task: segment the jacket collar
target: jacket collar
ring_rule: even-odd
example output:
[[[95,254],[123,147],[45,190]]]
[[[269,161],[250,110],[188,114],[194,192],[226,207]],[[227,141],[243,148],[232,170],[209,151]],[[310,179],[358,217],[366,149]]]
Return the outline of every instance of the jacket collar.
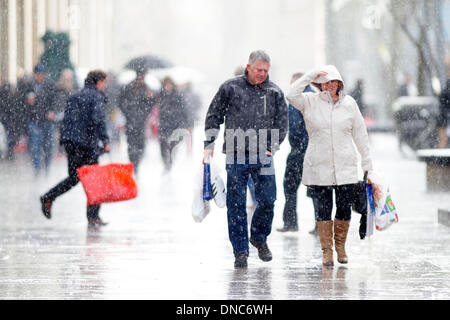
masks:
[[[331,96],[328,91],[322,91],[319,93],[319,97],[323,100],[330,103],[334,104],[333,100],[332,100]],[[345,94],[342,89],[339,93],[339,98],[337,102],[335,103],[337,104],[342,101],[345,96]]]
[[[104,104],[105,103],[109,102],[108,101],[107,97],[104,92],[102,92],[99,90],[97,88],[94,84],[88,83],[89,84],[85,84],[85,88],[88,89],[92,89],[96,91],[102,96]]]

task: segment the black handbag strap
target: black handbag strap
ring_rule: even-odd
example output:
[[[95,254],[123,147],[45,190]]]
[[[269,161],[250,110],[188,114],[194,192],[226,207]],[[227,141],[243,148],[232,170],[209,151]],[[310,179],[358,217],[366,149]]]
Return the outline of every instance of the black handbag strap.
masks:
[[[367,183],[368,173],[368,171],[366,171],[365,170],[363,179],[364,183]]]

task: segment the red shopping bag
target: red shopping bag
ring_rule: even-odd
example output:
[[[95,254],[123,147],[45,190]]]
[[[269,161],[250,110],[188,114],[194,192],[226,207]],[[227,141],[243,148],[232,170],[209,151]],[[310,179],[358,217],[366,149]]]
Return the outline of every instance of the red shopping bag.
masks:
[[[132,199],[137,197],[137,185],[133,176],[133,164],[131,163],[124,164],[114,163],[103,165],[92,165],[84,166],[77,169],[79,179],[81,182],[87,196],[88,205],[95,205],[103,203],[122,201]]]

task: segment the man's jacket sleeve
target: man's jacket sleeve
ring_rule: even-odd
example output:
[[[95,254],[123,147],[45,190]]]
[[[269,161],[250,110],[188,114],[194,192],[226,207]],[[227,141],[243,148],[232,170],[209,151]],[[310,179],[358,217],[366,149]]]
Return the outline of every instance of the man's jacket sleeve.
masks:
[[[106,124],[106,118],[104,110],[104,104],[105,103],[100,100],[96,100],[95,102],[94,100],[93,117],[93,122],[97,129],[98,135],[104,146],[109,143],[109,137],[107,133]]]
[[[225,116],[228,104],[227,99],[227,94],[225,85],[222,85],[214,97],[210,105],[206,115],[205,124],[205,134],[206,138],[204,142],[204,149],[214,149],[214,143],[219,133],[220,125],[224,123]]]
[[[274,138],[279,141],[272,141],[272,136],[273,135],[269,134],[269,140],[268,138],[267,150],[274,153],[279,149],[281,144],[285,138],[287,133],[288,125],[288,111],[287,104],[285,100],[284,95],[280,89],[280,93],[277,98],[276,103],[276,109],[277,111],[273,123],[274,124],[273,129],[278,130],[278,139]]]

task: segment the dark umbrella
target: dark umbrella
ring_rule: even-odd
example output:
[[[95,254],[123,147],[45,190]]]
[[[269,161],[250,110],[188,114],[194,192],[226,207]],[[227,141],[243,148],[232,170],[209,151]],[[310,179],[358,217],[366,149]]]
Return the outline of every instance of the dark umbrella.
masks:
[[[150,55],[145,55],[147,56],[142,56],[131,59],[125,66],[125,68],[133,70],[137,72],[146,72],[150,69],[161,69],[170,67],[174,66],[170,62],[162,58],[156,56]]]

